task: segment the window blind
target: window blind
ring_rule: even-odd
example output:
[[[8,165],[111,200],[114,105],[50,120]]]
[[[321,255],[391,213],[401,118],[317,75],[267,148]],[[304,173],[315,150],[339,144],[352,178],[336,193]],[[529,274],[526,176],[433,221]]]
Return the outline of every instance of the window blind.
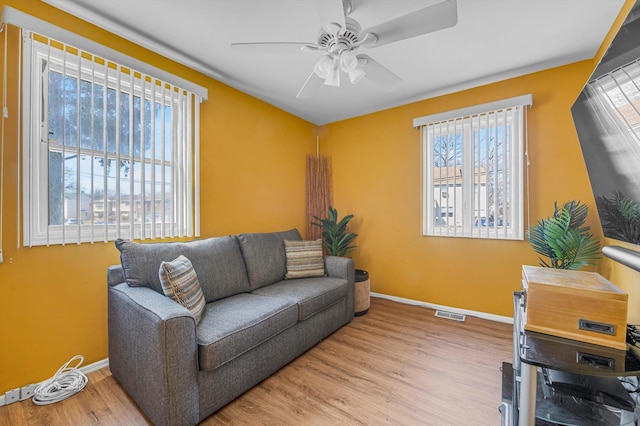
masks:
[[[23,78],[25,82],[23,132],[27,137],[24,160],[24,245],[41,245],[106,241],[121,238],[135,239],[187,237],[199,234],[198,164],[199,160],[199,106],[203,99],[200,95],[170,82],[60,41],[23,29],[25,49]]]
[[[503,239],[522,239],[524,234],[523,213],[523,197],[524,177],[523,164],[525,131],[524,127],[526,107],[532,103],[531,95],[519,97],[418,118],[414,120],[414,126],[422,129],[423,191],[423,234],[431,236],[465,237]]]

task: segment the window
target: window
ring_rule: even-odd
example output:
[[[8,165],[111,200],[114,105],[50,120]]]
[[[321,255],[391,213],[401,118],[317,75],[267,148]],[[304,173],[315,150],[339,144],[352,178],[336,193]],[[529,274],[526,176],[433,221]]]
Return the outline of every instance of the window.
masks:
[[[113,240],[117,238],[139,239],[192,236],[198,234],[197,188],[199,96],[167,82],[81,50],[25,30],[24,75],[25,158],[24,165],[24,245],[60,244]]]
[[[609,115],[617,126],[625,130],[624,134],[629,135],[630,152],[640,154],[640,60],[636,60],[603,75],[589,83],[586,88],[591,97],[594,108]]]
[[[500,239],[523,239],[523,161],[524,117],[525,105],[531,105],[531,95],[415,119],[414,126],[422,128],[423,159],[423,235],[432,236],[466,237]]]

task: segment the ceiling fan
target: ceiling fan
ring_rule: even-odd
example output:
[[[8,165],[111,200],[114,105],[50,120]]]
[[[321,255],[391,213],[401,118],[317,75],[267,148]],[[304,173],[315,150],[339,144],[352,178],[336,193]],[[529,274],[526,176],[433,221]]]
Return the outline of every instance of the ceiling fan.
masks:
[[[262,42],[232,43],[232,48],[245,50],[266,49],[278,50],[293,48],[306,52],[323,52],[322,56],[297,94],[297,98],[309,97],[323,84],[330,86],[340,86],[340,77],[341,71],[347,75],[352,85],[366,77],[386,90],[393,90],[402,80],[391,71],[367,55],[355,53],[362,47],[370,49],[451,27],[457,24],[457,0],[446,0],[374,26],[363,31],[359,23],[349,16],[353,10],[351,0],[312,0],[322,22],[327,22],[321,28],[316,42]]]

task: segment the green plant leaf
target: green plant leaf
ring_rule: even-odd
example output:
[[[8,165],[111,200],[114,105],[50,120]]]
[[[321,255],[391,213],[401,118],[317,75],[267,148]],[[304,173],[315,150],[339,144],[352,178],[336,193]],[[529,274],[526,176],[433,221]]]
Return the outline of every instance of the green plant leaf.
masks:
[[[540,266],[567,269],[577,269],[589,265],[594,265],[596,260],[600,258],[600,243],[590,232],[590,226],[584,226],[588,212],[588,207],[578,201],[569,201],[560,207],[554,202],[554,212],[551,217],[538,221],[534,227],[527,232],[529,243],[536,253],[548,258],[548,263],[544,258],[539,257]]]
[[[322,234],[323,244],[327,254],[335,256],[344,256],[358,246],[352,245],[352,241],[357,237],[357,233],[347,232],[348,224],[355,216],[351,214],[346,216],[338,221],[338,210],[329,205],[326,219],[322,219],[316,216],[312,217],[317,221],[311,224],[322,227]]]

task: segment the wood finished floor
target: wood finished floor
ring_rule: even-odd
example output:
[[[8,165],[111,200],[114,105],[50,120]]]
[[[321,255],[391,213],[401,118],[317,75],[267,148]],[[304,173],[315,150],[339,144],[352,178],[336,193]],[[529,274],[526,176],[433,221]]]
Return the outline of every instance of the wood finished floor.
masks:
[[[462,323],[436,318],[433,310],[372,297],[370,313],[354,320],[300,357],[204,421],[203,425],[441,425],[487,426],[500,424],[499,406],[501,391],[500,365],[511,358],[511,326],[471,317]],[[46,406],[36,406],[28,400],[0,407],[0,425],[145,425],[149,422],[119,386],[108,368],[88,374],[89,383],[83,392],[59,403]]]

